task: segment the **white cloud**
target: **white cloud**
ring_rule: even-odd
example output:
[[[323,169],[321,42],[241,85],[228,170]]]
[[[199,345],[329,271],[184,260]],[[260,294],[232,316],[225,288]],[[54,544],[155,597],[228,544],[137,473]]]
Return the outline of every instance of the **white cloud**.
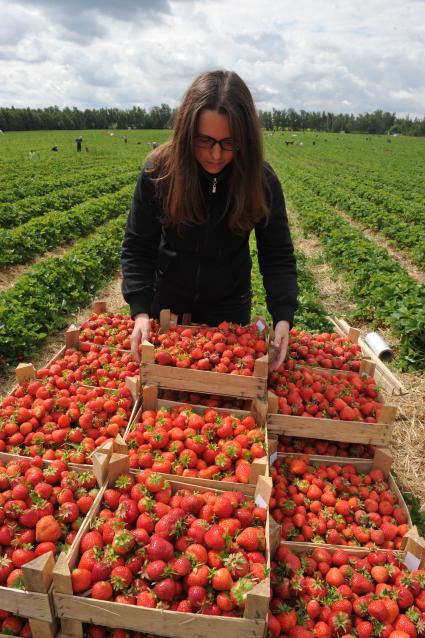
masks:
[[[11,2],[0,0],[0,105],[31,106],[117,106],[126,108],[138,104],[147,108],[165,102],[175,107],[191,80],[202,70],[223,67],[237,71],[251,88],[259,109],[288,108],[359,113],[379,108],[423,117],[425,88],[425,0],[362,0],[350,4],[343,0],[300,0],[296,3],[279,0],[250,0],[230,2],[226,0],[89,0],[18,0]]]

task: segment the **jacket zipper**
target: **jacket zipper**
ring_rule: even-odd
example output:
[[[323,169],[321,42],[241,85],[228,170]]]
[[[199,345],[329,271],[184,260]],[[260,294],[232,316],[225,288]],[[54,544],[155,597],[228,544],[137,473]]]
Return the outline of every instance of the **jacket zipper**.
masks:
[[[200,278],[201,270],[201,265],[199,264],[197,268],[195,279],[195,296],[194,301],[198,300],[199,294],[199,290],[198,290]],[[208,233],[209,227],[209,219],[207,219],[207,225],[204,237],[203,247],[205,252],[207,246],[209,231]],[[216,194],[217,186],[217,179],[215,176],[213,179],[211,194]]]

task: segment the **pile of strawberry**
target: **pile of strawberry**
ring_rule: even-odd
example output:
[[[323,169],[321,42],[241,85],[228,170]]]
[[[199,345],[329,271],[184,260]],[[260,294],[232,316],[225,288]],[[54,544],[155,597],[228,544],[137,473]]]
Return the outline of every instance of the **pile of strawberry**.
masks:
[[[104,345],[124,350],[129,350],[131,346],[130,341],[130,337],[134,327],[134,320],[128,315],[108,313],[97,314],[93,313],[90,318],[81,324],[80,339],[81,344],[91,344]],[[159,329],[159,325],[154,319],[150,319],[151,329],[149,340],[153,342],[155,336]],[[82,349],[85,350],[83,345]]]
[[[252,376],[256,358],[264,356],[267,352],[267,343],[258,331],[256,325],[243,326],[223,322],[216,328],[205,326],[195,328],[179,326],[171,326],[167,333],[157,334],[154,340],[155,350],[155,362],[162,365],[247,376]]]
[[[95,476],[91,473],[70,471],[62,460],[53,461],[47,466],[40,457],[29,461],[22,459],[10,461],[5,465],[0,460],[0,585],[15,588],[24,589],[22,566],[41,555],[50,551],[55,555],[65,546],[71,544],[84,517],[88,512],[98,491]]]
[[[352,370],[358,372],[360,368],[362,357],[361,348],[358,344],[354,344],[345,337],[342,337],[335,333],[312,334],[292,328],[289,335],[288,353],[288,357],[300,363],[330,369]]]
[[[376,400],[378,396],[378,389],[375,381],[372,377],[351,373],[341,372],[333,374],[326,371],[315,371],[309,368],[296,366],[293,362],[289,361],[277,370],[270,373],[268,381],[269,387],[278,397],[279,413],[287,415],[312,417],[351,421],[363,421],[369,423],[376,423],[379,419],[379,415],[382,405]]]
[[[249,415],[243,418],[238,418],[230,413],[224,414],[208,408],[203,415],[198,414],[187,404],[172,409],[144,410],[126,439],[130,452],[130,468],[150,468],[154,471],[171,474],[244,483],[249,483],[251,461],[266,456],[264,428],[257,427],[253,416]]]
[[[4,635],[15,636],[22,638],[32,638],[32,632],[28,620],[17,616],[8,611],[0,609],[0,634]]]
[[[78,384],[115,389],[124,386],[126,377],[138,375],[139,371],[139,365],[135,363],[133,355],[129,352],[114,350],[108,347],[99,347],[92,344],[81,344],[83,352],[71,348],[66,350],[64,356],[58,359],[47,368],[42,368],[37,371],[37,378],[46,382],[54,382],[61,378],[68,384]]]
[[[425,635],[425,570],[409,572],[392,551],[370,553],[365,557],[356,556],[342,550],[336,550],[333,554],[324,548],[315,548],[311,554],[295,554],[286,546],[281,546],[277,552],[271,570],[272,596],[268,620],[268,630],[271,637],[287,636],[291,638],[319,638],[346,637],[371,638],[376,635],[382,638],[418,638]]]
[[[85,533],[81,539],[79,564],[71,573],[74,594],[88,592],[92,598],[148,607],[227,616],[242,616],[247,593],[268,574],[264,552],[266,546],[265,529],[267,510],[257,506],[240,492],[201,493],[182,488],[174,494],[168,481],[160,474],[145,470],[136,475],[128,474],[120,475],[114,487],[105,490],[102,506],[93,530]]]
[[[270,505],[270,513],[281,526],[281,536],[283,540],[322,542],[337,545],[355,545],[367,547],[378,546],[387,549],[399,549],[402,537],[408,532],[407,513],[398,504],[396,495],[390,490],[382,471],[376,468],[371,470],[366,474],[359,474],[353,465],[311,465],[306,459],[296,457],[286,459],[278,458],[272,468],[273,490]]]
[[[158,393],[158,397],[165,400],[173,401],[183,403],[189,403],[193,405],[200,405],[215,408],[222,408],[240,410],[250,410],[251,401],[237,398],[238,397],[231,397],[191,392],[171,390],[164,389],[160,389]]]
[[[367,459],[373,457],[374,449],[372,445],[367,445],[316,439],[306,438],[300,438],[281,435],[278,438],[278,452],[333,456],[356,458],[363,458]]]
[[[58,374],[23,383],[10,395],[4,399],[0,406],[0,451],[34,457],[40,455],[45,459],[62,458],[71,463],[88,463],[90,454],[108,439],[125,430],[131,414],[131,405],[130,392],[126,386],[114,391],[101,388],[90,388],[71,383]]]

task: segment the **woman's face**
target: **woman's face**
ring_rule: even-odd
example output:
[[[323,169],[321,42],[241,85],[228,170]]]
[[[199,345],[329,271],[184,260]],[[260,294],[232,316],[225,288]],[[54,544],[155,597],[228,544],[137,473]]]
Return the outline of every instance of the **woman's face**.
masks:
[[[231,148],[231,134],[228,116],[211,110],[203,110],[199,117],[195,141],[195,157],[204,170],[212,174],[216,174],[223,170],[233,159],[233,149],[228,151],[229,145]],[[225,148],[213,141],[220,141]]]

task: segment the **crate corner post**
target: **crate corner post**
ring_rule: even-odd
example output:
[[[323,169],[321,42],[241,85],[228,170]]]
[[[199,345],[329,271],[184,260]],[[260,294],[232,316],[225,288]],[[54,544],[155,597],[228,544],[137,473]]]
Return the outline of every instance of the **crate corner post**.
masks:
[[[92,306],[93,312],[97,314],[102,314],[107,312],[107,301],[105,300],[98,299],[93,301]]]
[[[18,364],[15,371],[16,379],[19,384],[25,381],[30,381],[36,379],[36,371],[32,363],[25,363],[23,362]]]

